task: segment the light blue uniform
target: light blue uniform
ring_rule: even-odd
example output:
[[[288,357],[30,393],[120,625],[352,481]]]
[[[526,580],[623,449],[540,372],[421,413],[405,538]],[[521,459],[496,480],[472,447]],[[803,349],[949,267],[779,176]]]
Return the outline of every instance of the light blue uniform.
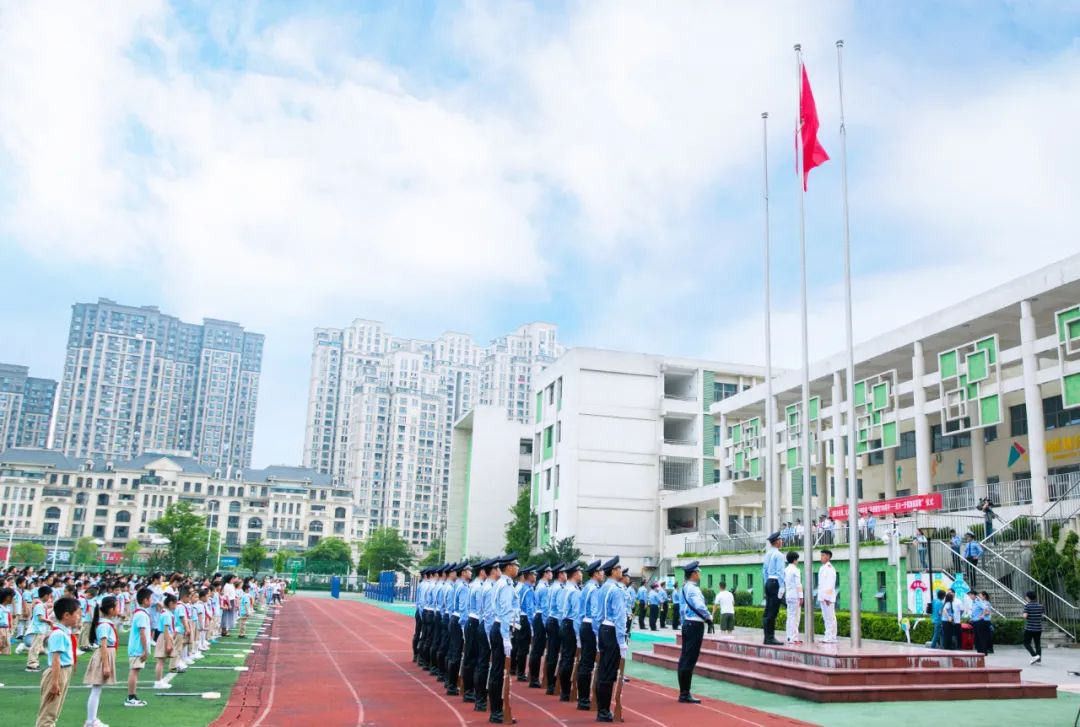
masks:
[[[621,655],[625,658],[627,647],[627,612],[625,590],[621,584],[616,583],[613,579],[609,579],[600,590],[599,599],[601,603],[600,607],[602,618],[602,625],[610,625],[614,627],[616,636],[616,641],[619,646]]]
[[[142,608],[137,608],[133,614],[131,626],[131,632],[128,643],[128,653],[129,657],[150,656],[144,652],[142,644],[141,634],[145,633],[146,642],[149,646],[153,644],[150,618],[146,610]]]
[[[470,582],[467,608],[469,617],[479,619],[482,608],[482,601],[483,585],[487,579],[474,579],[471,583]]]
[[[763,584],[766,584],[770,578],[775,578],[782,584],[784,580],[785,559],[779,549],[770,547],[766,553],[763,564]]]
[[[687,607],[681,614],[683,617],[683,625],[685,629],[686,622],[691,621],[703,622],[711,621],[711,618],[705,618],[709,613],[705,599],[698,585],[693,582],[689,581],[685,583],[680,591],[675,592],[681,596],[685,595]]]
[[[547,610],[545,614],[545,618],[554,618],[559,622],[562,618],[559,606],[561,592],[564,586],[563,584],[557,581],[553,581],[548,590],[548,595]]]
[[[595,597],[598,590],[595,580],[589,579],[580,592],[580,596],[574,619],[576,620],[574,625],[579,641],[582,627],[592,627],[592,605],[590,602],[590,597]]]
[[[57,624],[48,637],[47,644],[48,659],[51,665],[53,653],[59,653],[60,667],[69,667],[73,665],[74,661],[74,656],[72,646],[71,632],[68,628],[61,624]]]
[[[659,607],[661,602],[660,589],[653,589],[649,592],[648,599],[648,603],[650,607],[655,606]]]
[[[511,578],[504,575],[499,580],[496,586],[492,589],[494,605],[494,622],[499,624],[499,629],[503,643],[504,655],[508,657],[511,653],[512,645],[510,635],[512,626],[517,624],[520,612],[520,600]]]
[[[545,580],[540,580],[537,585],[535,591],[534,610],[534,614],[539,613],[542,617],[546,617],[546,612],[548,595],[550,588],[550,582]]]
[[[495,620],[494,597],[494,586],[490,579],[485,581],[482,587],[481,612],[481,619],[483,624],[485,636],[490,640],[490,632]]]

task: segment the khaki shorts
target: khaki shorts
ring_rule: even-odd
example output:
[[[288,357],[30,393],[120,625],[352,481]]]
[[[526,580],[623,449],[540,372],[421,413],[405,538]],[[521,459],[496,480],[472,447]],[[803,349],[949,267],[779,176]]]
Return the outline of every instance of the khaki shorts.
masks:
[[[129,656],[129,668],[133,670],[138,670],[144,668],[146,664],[146,655],[141,655],[139,656]]]

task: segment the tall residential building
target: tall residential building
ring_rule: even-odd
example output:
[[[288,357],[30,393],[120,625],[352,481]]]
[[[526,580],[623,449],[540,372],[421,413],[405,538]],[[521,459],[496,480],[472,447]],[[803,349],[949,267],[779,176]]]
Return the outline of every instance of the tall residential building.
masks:
[[[29,367],[0,363],[0,447],[32,447],[43,448],[47,446],[48,437],[57,385],[55,380],[29,376]]]
[[[202,464],[226,477],[231,470],[250,467],[264,335],[247,332],[237,323],[205,318],[202,325],[185,323],[153,306],[132,307],[101,299],[96,303],[74,305],[63,378],[60,391],[52,446],[72,457],[132,458],[146,451],[187,451]]]
[[[561,354],[556,326],[544,323],[528,324],[481,347],[467,334],[449,331],[433,341],[394,337],[379,322],[358,319],[345,329],[315,329],[303,464],[330,475],[337,481],[352,485],[356,499],[357,534],[362,537],[377,527],[392,526],[417,547],[443,534],[450,477],[451,442],[454,423],[478,404],[489,404],[504,410],[511,421],[530,422],[532,377]]]

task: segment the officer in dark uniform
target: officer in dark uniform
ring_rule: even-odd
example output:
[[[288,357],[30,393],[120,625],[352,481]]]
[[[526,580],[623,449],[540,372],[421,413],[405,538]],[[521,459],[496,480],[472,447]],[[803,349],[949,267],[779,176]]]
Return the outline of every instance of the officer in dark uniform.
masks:
[[[554,696],[556,683],[556,676],[560,652],[560,642],[559,633],[561,618],[558,614],[558,600],[562,590],[562,580],[560,576],[563,572],[564,564],[558,564],[552,568],[553,580],[548,592],[545,630],[547,638],[545,669],[546,687],[545,694]]]
[[[779,591],[784,582],[785,559],[779,550],[782,540],[780,532],[774,532],[768,536],[769,547],[766,552],[763,565],[763,583],[766,601],[763,617],[764,645],[782,645],[779,641],[775,639],[775,625],[781,602]]]
[[[545,592],[550,585],[552,568],[549,563],[536,569],[537,581],[534,591],[534,613],[528,615],[532,622],[532,643],[529,658],[529,688],[541,688],[540,672],[547,641],[547,634],[543,611],[543,601],[546,596]]]
[[[462,623],[468,619],[468,594],[471,577],[471,567],[468,562],[463,561],[457,565],[457,572],[459,576],[457,587],[452,591],[451,596],[449,635],[447,658],[447,675],[446,684],[448,696],[457,696],[459,692],[457,684],[463,653],[463,630]]]
[[[466,601],[466,610],[462,617],[465,621],[463,636],[463,659],[461,669],[463,697],[463,701],[467,703],[475,702],[475,672],[479,649],[478,639],[483,636],[480,632],[478,600],[481,588],[480,577],[476,581],[470,583],[468,597]],[[481,577],[484,561],[480,561],[472,565],[472,571]]]
[[[417,583],[416,590],[416,599],[415,624],[412,642],[413,662],[420,663],[420,648],[423,619],[423,602],[424,594],[428,586],[429,569],[425,568],[420,571],[421,580]]]
[[[602,565],[607,579],[599,594],[601,626],[599,634],[598,645],[600,657],[597,673],[596,687],[597,703],[597,722],[613,722],[614,717],[611,711],[611,706],[615,683],[618,677],[620,659],[626,656],[628,634],[626,630],[627,602],[621,583],[621,569],[619,565],[619,557],[616,556]]]
[[[588,581],[582,591],[580,607],[581,611],[579,636],[581,647],[577,677],[578,683],[578,700],[577,709],[588,712],[591,708],[591,685],[597,648],[596,630],[599,626],[599,621],[594,623],[594,619],[599,619],[599,591],[602,584],[601,561],[596,560],[586,566],[584,571]]]
[[[699,561],[693,561],[684,566],[684,583],[681,593],[685,611],[682,626],[682,647],[677,671],[680,691],[679,702],[697,704],[701,701],[693,696],[690,691],[693,672],[698,660],[705,630],[713,633],[713,623],[704,597],[699,586],[700,576]]]
[[[530,566],[519,571],[519,583],[516,587],[519,595],[520,612],[518,628],[513,637],[514,641],[511,664],[518,682],[527,682],[527,659],[532,639],[531,628],[531,621],[534,599],[534,595],[532,591],[534,568]]]

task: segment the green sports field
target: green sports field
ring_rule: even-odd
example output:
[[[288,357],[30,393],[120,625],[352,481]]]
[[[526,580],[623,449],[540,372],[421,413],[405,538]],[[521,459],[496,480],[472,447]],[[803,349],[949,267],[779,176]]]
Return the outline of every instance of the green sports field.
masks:
[[[104,687],[97,718],[110,727],[145,727],[149,725],[201,726],[210,724],[221,712],[228,700],[230,691],[242,673],[233,669],[246,663],[246,655],[234,656],[233,652],[266,646],[252,647],[253,637],[265,618],[265,614],[257,614],[248,621],[248,639],[241,640],[232,635],[217,642],[205,656],[182,674],[172,674],[172,689],[156,692],[153,688],[155,670],[152,663],[143,669],[138,689],[139,697],[147,702],[146,707],[132,708],[122,706],[126,696],[128,632],[121,632],[117,658],[118,668],[117,685]],[[39,686],[46,662],[44,654],[41,659],[43,671],[39,673],[25,673],[26,658],[24,654],[0,655],[0,723],[21,727],[34,724],[39,703]],[[86,722],[86,705],[89,689],[82,685],[83,674],[92,657],[89,653],[79,657],[59,722],[59,727],[81,727]],[[208,701],[197,696],[156,696],[161,693],[220,692],[220,698]],[[226,667],[215,670],[203,667]]]

